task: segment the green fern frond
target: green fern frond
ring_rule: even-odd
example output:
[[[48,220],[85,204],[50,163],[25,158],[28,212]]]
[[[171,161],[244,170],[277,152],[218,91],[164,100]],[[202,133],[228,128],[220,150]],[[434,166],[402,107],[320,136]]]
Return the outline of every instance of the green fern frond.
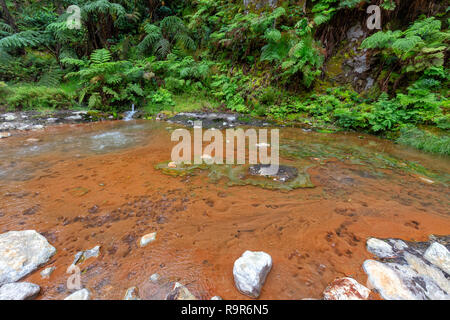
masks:
[[[111,53],[106,49],[96,49],[91,55],[91,62],[95,64],[100,64],[108,62],[111,60]]]

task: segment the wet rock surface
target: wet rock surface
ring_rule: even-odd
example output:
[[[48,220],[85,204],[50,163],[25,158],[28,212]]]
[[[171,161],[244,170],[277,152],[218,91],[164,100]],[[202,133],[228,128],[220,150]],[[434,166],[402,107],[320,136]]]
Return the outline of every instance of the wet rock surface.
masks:
[[[286,165],[279,165],[278,170],[274,175],[271,171],[271,165],[253,165],[249,167],[249,171],[250,175],[259,176],[269,176],[273,178],[277,181],[284,182],[289,181],[295,179],[298,175],[298,169],[294,167],[284,166]]]
[[[39,294],[40,290],[39,286],[35,284],[27,282],[22,282],[18,283],[12,283],[6,284],[0,287],[0,300],[27,300],[35,298]]]
[[[41,130],[50,125],[83,123],[87,122],[98,121],[112,120],[115,118],[111,114],[92,111],[83,111],[61,110],[51,112],[49,113],[41,113],[37,111],[25,111],[10,113],[0,113],[0,138],[9,136],[4,132],[16,130],[20,131]]]
[[[173,287],[173,290],[167,295],[166,300],[198,300],[185,286],[180,283],[176,282]]]
[[[337,279],[330,284],[325,290],[323,294],[324,296],[324,300],[367,300],[370,294],[370,290],[364,286],[360,284],[355,280],[347,277],[348,278],[341,278]]]
[[[240,292],[252,298],[258,298],[267,276],[272,267],[272,259],[270,255],[264,252],[256,252],[246,251],[240,258],[235,261],[233,271],[235,285]]]
[[[171,123],[175,123],[183,125],[190,127],[194,127],[194,121],[202,121],[202,128],[215,128],[220,129],[246,125],[260,127],[268,126],[271,124],[269,122],[237,114],[225,113],[180,113],[166,120]]]
[[[450,299],[450,275],[448,272],[448,266],[450,262],[449,247],[447,237],[433,237],[430,242],[408,242],[397,239],[369,239],[367,243],[367,249],[381,260],[366,260],[363,265],[364,270],[368,276],[368,283],[375,290],[386,300],[446,300]],[[437,241],[439,241],[447,244],[445,246]]]
[[[94,248],[84,251],[78,252],[75,256],[73,263],[73,265],[75,265],[83,262],[90,258],[95,258],[99,256],[100,254],[100,246],[95,246]]]
[[[0,234],[0,285],[17,281],[35,270],[40,266],[44,264],[55,254],[56,250],[54,247],[49,244],[45,237],[33,230],[27,230],[25,231],[11,231],[6,233]]]

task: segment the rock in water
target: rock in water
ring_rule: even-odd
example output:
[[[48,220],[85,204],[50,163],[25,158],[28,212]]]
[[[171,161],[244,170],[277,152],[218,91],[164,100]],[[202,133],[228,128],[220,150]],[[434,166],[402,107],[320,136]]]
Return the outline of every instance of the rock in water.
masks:
[[[233,271],[235,285],[240,292],[252,298],[258,298],[266,278],[272,267],[272,259],[270,255],[264,252],[256,252],[246,251],[240,258],[235,261]]]
[[[364,286],[360,284],[355,280],[351,278],[345,277],[347,278],[340,278],[335,280],[327,287],[323,293],[324,297],[324,300],[367,300],[370,294],[370,290]]]
[[[35,298],[39,294],[40,290],[39,286],[35,284],[26,282],[19,283],[12,283],[6,284],[0,287],[0,300],[27,300]]]
[[[90,295],[91,297],[90,291],[87,289],[82,289],[73,293],[64,299],[65,300],[90,300]]]
[[[49,267],[45,269],[40,273],[40,274],[43,279],[47,279],[50,278],[51,274],[53,273],[56,268],[57,267]]]
[[[26,231],[11,231],[6,233],[0,234],[0,285],[17,281],[35,270],[41,265],[47,262],[55,254],[56,250],[53,246],[51,246],[43,236],[33,230],[28,230]]]
[[[136,287],[130,287],[126,292],[125,297],[124,295],[124,300],[141,300],[139,296],[138,288]]]
[[[75,256],[74,260],[72,264],[74,265],[82,263],[88,259],[93,257],[97,258],[100,254],[100,249],[101,247],[97,245],[93,248],[89,250],[83,251],[78,252]]]
[[[435,242],[431,244],[431,245],[426,251],[424,255],[424,257],[426,260],[440,268],[443,271],[450,275],[450,253],[445,246],[436,242]]]
[[[172,291],[167,295],[166,300],[198,300],[185,286],[180,283],[176,282],[174,286]]]
[[[145,235],[141,238],[140,243],[140,247],[144,247],[150,243],[156,240],[156,232]]]

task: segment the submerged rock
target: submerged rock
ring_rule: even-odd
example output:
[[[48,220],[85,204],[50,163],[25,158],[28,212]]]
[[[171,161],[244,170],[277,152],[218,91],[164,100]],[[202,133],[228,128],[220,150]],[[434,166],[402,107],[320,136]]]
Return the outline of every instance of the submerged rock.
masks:
[[[11,136],[12,135],[8,132],[0,132],[0,139],[7,138]]]
[[[149,234],[148,234],[142,237],[140,241],[140,247],[144,247],[150,243],[156,240],[156,232],[154,232]]]
[[[185,286],[180,283],[176,282],[174,286],[172,291],[167,295],[166,300],[198,300]]]
[[[367,300],[370,294],[370,290],[364,286],[360,284],[355,280],[351,278],[345,277],[347,278],[340,278],[335,280],[327,287],[323,293],[324,300]]]
[[[270,255],[264,252],[256,252],[246,251],[240,258],[235,261],[233,271],[235,285],[240,292],[252,298],[258,298],[266,278],[272,267],[272,259]]]
[[[192,112],[188,113],[180,113],[166,120],[171,123],[176,123],[184,125],[191,127],[194,127],[194,121],[202,121],[202,128],[218,128],[216,129],[231,128],[243,125],[248,125],[260,127],[263,127],[269,124],[261,120],[244,116],[238,114],[224,113],[197,113]]]
[[[154,283],[158,283],[160,281],[161,277],[158,273],[155,273],[150,276],[150,281]]]
[[[100,254],[100,250],[101,246],[98,246],[98,245],[93,248],[89,250],[83,251],[78,252],[75,256],[73,263],[73,265],[75,265],[83,262],[90,258],[95,257],[95,258],[99,256]]]
[[[91,294],[89,290],[85,288],[84,288],[73,293],[64,299],[65,300],[90,300]]]
[[[0,234],[0,285],[17,281],[35,270],[40,266],[44,264],[55,254],[56,250],[53,246],[51,246],[45,238],[34,230],[27,230],[25,231],[11,231],[6,233]]]
[[[273,178],[277,181],[284,182],[292,180],[298,176],[298,169],[294,167],[284,166],[286,165],[280,165],[276,174],[271,173],[270,171],[270,165],[263,165],[257,164],[259,165],[253,165],[249,167],[249,173],[252,175],[265,176],[269,176]]]
[[[124,297],[124,300],[141,300],[139,296],[138,288],[136,287],[132,287],[128,289],[127,289],[126,293]]]
[[[35,284],[27,282],[22,282],[18,283],[12,283],[6,284],[0,287],[0,300],[27,300],[35,298],[39,294],[40,290],[39,286]]]

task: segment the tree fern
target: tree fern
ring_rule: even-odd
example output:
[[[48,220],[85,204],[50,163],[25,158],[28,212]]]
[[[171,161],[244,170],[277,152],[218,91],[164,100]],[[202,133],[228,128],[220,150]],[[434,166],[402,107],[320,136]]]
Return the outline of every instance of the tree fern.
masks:
[[[0,40],[0,47],[7,50],[11,50],[23,48],[33,46],[37,46],[46,42],[47,40],[42,32],[35,31],[31,30],[27,30],[7,36],[1,39]]]

